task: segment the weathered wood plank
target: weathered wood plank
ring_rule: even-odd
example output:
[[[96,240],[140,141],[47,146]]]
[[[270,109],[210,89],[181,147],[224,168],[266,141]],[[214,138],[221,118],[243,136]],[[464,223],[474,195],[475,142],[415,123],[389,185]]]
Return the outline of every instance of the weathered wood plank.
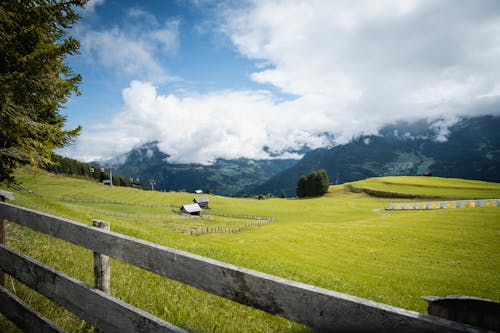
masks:
[[[55,333],[65,333],[66,331],[60,328],[37,312],[30,308],[21,300],[5,288],[0,286],[0,312],[7,318],[22,330],[26,332]]]
[[[31,288],[37,291],[67,309],[74,314],[105,332],[185,332],[185,331],[148,313],[110,296],[99,290],[90,288],[82,282],[57,271],[43,264],[16,252],[0,244],[0,266],[3,270]]]
[[[0,218],[0,244],[4,244],[6,241],[6,222],[4,219]],[[5,284],[5,276],[4,272],[0,269],[0,286],[4,286]]]
[[[217,261],[111,232],[105,232],[79,223],[8,204],[0,204],[0,216],[20,224],[87,248],[161,275],[212,293],[265,311],[320,330],[420,332],[424,331],[457,332],[470,330],[469,326],[348,295],[280,278]]]
[[[110,260],[109,256],[108,256],[95,252],[93,253],[94,259],[94,274],[95,288],[99,289],[109,295],[110,295],[110,281],[111,277],[110,264]],[[97,220],[93,220],[93,226],[99,228],[106,231],[110,231],[110,227],[109,223]]]

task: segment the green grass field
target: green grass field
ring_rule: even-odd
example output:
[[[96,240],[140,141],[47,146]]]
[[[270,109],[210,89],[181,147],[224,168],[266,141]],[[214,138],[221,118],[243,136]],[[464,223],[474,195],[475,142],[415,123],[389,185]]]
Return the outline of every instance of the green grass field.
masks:
[[[364,193],[352,193],[346,185],[332,186],[328,194],[321,198],[309,199],[274,199],[260,200],[209,196],[211,209],[207,218],[186,218],[172,212],[172,207],[191,202],[195,195],[187,193],[163,193],[115,187],[111,188],[84,180],[20,171],[15,175],[28,188],[39,195],[31,194],[26,191],[14,191],[17,204],[89,224],[96,218],[110,222],[113,231],[278,276],[420,312],[426,312],[426,303],[420,296],[459,294],[500,300],[500,207],[471,208],[419,211],[383,211],[393,199],[368,196]],[[203,332],[295,332],[309,330],[294,323],[163,278],[112,260],[112,295],[190,331]],[[92,286],[92,252],[9,223],[7,227],[7,241],[8,245],[85,282]],[[352,183],[356,187],[396,193],[415,194],[439,198],[500,198],[500,184],[433,177],[383,177]],[[28,303],[71,332],[93,331],[91,327],[8,277],[6,285]],[[251,227],[240,233],[213,233],[196,236],[182,234],[177,230],[212,225],[236,227],[246,223],[246,219],[216,216],[218,214],[276,217],[277,221],[258,227]],[[0,318],[0,331],[15,331],[14,326]]]
[[[388,177],[372,178],[360,182],[356,182],[344,185],[350,185],[356,188],[372,190],[390,193],[397,193],[405,195],[416,195],[426,197],[456,199],[496,198],[497,198],[500,188],[500,184],[469,180],[459,179],[453,179],[434,177],[394,177]]]

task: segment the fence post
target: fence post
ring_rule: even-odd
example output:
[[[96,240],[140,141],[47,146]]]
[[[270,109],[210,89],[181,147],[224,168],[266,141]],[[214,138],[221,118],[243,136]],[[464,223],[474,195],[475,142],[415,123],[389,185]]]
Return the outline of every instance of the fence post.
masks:
[[[6,237],[5,230],[6,224],[5,220],[0,218],[0,243],[3,244],[6,242]],[[0,272],[0,286],[5,286],[5,274],[1,269]],[[0,198],[1,202],[5,202],[5,196],[1,195]]]
[[[4,219],[0,219],[0,243],[3,244],[6,242],[5,231],[6,224]],[[0,272],[0,286],[5,286],[5,274],[1,269]]]
[[[99,289],[109,295],[110,293],[110,263],[109,256],[103,255],[94,251],[94,274],[95,288]],[[97,220],[93,220],[93,226],[109,231],[110,227],[109,223]]]

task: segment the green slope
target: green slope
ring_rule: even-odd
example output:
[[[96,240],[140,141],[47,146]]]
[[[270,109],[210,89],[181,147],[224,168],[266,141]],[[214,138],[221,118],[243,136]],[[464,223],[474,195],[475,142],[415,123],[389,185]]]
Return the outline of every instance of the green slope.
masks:
[[[24,184],[39,195],[14,190],[17,204],[90,224],[93,218],[110,222],[114,231],[263,272],[425,313],[427,305],[420,296],[460,294],[500,300],[500,208],[469,208],[449,210],[384,212],[392,198],[372,197],[363,192],[354,193],[346,186],[332,186],[325,197],[313,199],[274,199],[262,200],[210,196],[211,212],[241,215],[274,216],[277,222],[233,234],[214,233],[195,237],[173,231],[172,225],[192,222],[185,220],[180,222],[169,206],[191,202],[194,195],[187,193],[163,193],[115,187],[111,188],[87,181],[22,171],[16,175]],[[287,332],[308,331],[301,326],[168,280],[118,262],[112,261],[112,295],[191,331],[206,332]],[[44,236],[9,223],[7,229],[8,245],[92,285],[92,252]],[[350,184],[362,188],[369,188],[383,191],[455,197],[475,197],[478,191],[492,197],[500,197],[498,184],[471,181],[416,177],[388,177],[371,179]],[[87,332],[89,327],[36,294],[28,292],[23,286],[8,279],[8,287],[47,316],[70,331]],[[205,220],[199,218],[196,223],[229,224],[242,222],[215,218]],[[12,326],[0,318],[0,331],[13,331]]]
[[[360,181],[345,184],[345,186],[355,190],[363,191],[374,196],[387,197],[421,197],[451,199],[468,199],[491,198],[499,198],[500,194],[500,184],[487,182],[450,178],[430,177],[401,176],[397,177],[384,177],[372,178]]]

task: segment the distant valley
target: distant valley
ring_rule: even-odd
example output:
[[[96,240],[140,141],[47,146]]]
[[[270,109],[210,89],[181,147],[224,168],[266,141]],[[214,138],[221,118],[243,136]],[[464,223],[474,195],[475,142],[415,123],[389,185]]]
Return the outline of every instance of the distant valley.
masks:
[[[220,159],[208,166],[197,164],[172,164],[168,162],[168,156],[160,151],[155,142],[149,143],[113,160],[99,163],[107,167],[112,167],[113,172],[132,179],[144,186],[162,190],[182,190],[192,191],[200,189],[227,196],[242,196],[271,193],[279,196],[283,190],[288,196],[294,196],[298,178],[314,170],[326,169],[332,184],[336,184],[359,180],[376,176],[403,175],[422,175],[426,173],[443,177],[452,177],[500,182],[500,117],[485,116],[461,120],[450,128],[446,141],[436,141],[436,132],[427,122],[401,123],[387,126],[379,131],[379,135],[359,136],[347,144],[327,149],[323,148],[307,152],[301,160],[258,160],[244,159],[228,160]]]
[[[133,150],[128,153],[106,162],[99,162],[98,164],[112,169],[114,173],[124,176],[145,187],[161,190],[184,190],[192,192],[198,189],[208,192],[234,197],[246,189],[252,188],[264,182],[274,175],[292,166],[298,160],[253,160],[244,158],[232,160],[218,159],[213,165],[189,164],[173,164],[168,162],[168,156],[159,150],[156,142],[151,142]]]
[[[284,191],[289,195],[294,195],[298,177],[314,170],[325,169],[332,184],[337,184],[365,179],[371,177],[397,175],[422,175],[429,173],[435,176],[500,182],[500,117],[487,116],[462,120],[450,128],[450,132],[444,142],[437,141],[433,132],[425,122],[410,124],[404,123],[388,126],[381,130],[379,135],[361,136],[344,145],[337,146],[330,149],[319,149],[309,152],[298,163],[274,176],[264,183],[254,188],[251,192],[276,193]]]

